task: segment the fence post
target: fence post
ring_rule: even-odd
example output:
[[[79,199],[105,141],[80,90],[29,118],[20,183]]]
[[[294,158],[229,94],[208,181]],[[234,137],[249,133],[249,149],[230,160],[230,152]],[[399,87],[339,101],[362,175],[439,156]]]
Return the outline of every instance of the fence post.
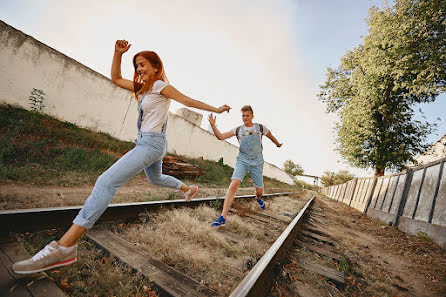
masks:
[[[414,172],[413,169],[408,169],[406,174],[406,178],[404,187],[401,199],[400,200],[398,208],[393,221],[394,221],[394,225],[397,226],[399,222],[399,217],[401,216],[405,206],[407,198],[413,175]]]
[[[440,185],[443,172],[444,168],[444,162],[445,164],[444,160],[440,165],[440,167],[438,179],[437,185],[435,190],[434,197],[432,202],[432,206],[430,211],[428,223],[432,223],[432,220],[436,203],[436,199],[438,195]]]

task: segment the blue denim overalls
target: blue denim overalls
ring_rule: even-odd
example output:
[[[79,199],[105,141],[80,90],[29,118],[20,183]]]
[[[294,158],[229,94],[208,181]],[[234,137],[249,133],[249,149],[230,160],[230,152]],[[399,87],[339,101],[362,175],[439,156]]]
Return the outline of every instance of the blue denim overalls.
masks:
[[[262,148],[261,135],[259,124],[255,123],[255,134],[245,135],[245,127],[246,126],[242,125],[241,130],[241,135],[242,135],[240,143],[239,154],[236,160],[247,163],[250,165],[259,165],[264,163],[262,151],[263,147]]]

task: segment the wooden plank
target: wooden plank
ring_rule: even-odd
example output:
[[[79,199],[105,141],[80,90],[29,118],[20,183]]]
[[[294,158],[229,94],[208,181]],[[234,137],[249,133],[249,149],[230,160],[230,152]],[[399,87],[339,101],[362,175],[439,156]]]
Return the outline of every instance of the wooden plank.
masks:
[[[304,229],[309,232],[318,234],[319,235],[324,236],[328,238],[330,238],[332,237],[328,234],[322,231],[322,230],[318,228],[314,228],[310,226],[306,225]]]
[[[221,294],[202,285],[197,281],[156,259],[148,253],[138,248],[111,232],[102,228],[96,228],[89,230],[86,235],[100,246],[108,251],[117,258],[131,267],[139,271],[164,291],[173,296],[222,296]]]
[[[304,231],[303,230],[300,234],[306,237],[312,238],[312,239],[323,242],[330,245],[334,245],[334,244],[331,240],[331,239],[324,236],[319,235],[317,234]]]
[[[318,297],[323,296],[319,294],[319,293],[308,287],[303,283],[299,281],[295,280],[297,281],[294,281],[294,285],[299,296],[302,297]]]
[[[299,261],[299,266],[302,268],[310,271],[320,275],[328,279],[337,285],[341,286],[345,286],[344,274],[341,272],[331,268],[321,265],[314,263],[307,262],[303,261]]]
[[[314,217],[310,216],[309,220],[310,222],[319,223],[323,225],[324,224],[326,223]]]
[[[306,249],[316,253],[322,256],[324,256],[332,258],[332,259],[337,261],[340,262],[340,256],[337,254],[331,251],[329,251],[326,249],[320,248],[314,245],[309,244],[301,242],[300,244]]]
[[[12,270],[13,263],[26,259],[31,257],[20,243],[16,242],[8,242],[0,245],[0,256],[3,267],[18,285],[12,292],[18,290],[18,292],[25,292],[18,287],[22,287],[30,296],[41,297],[61,297],[65,295],[57,285],[49,279],[45,273],[39,273],[24,275],[15,274]],[[0,296],[10,296],[8,295],[3,295],[0,290]]]
[[[313,222],[306,222],[308,223],[305,225],[310,226],[313,228],[316,228],[320,230],[324,230],[325,228]]]
[[[10,273],[4,264],[5,264],[4,259],[4,255],[0,250],[0,263],[1,261],[0,270],[0,296],[7,296],[9,297],[16,296],[20,297],[25,296],[32,296],[30,293],[22,284],[18,283]],[[7,264],[9,266],[9,260]]]

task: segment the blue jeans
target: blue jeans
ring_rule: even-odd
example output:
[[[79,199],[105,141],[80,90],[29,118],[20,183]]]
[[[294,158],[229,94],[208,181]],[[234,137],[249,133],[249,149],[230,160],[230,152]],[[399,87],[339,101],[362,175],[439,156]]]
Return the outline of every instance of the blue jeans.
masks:
[[[92,227],[106,209],[108,205],[114,197],[118,188],[130,179],[140,173],[143,169],[150,183],[166,187],[179,189],[183,183],[174,177],[162,174],[162,159],[165,155],[167,151],[167,141],[165,135],[161,133],[146,132],[136,139],[136,146],[128,152],[101,175],[99,177],[96,182],[92,192],[85,202],[83,207],[73,221],[74,224],[89,229]]]

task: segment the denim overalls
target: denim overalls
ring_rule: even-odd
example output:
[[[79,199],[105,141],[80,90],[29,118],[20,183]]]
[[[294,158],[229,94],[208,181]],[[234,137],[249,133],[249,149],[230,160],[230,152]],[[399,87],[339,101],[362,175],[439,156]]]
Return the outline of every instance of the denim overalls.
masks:
[[[264,163],[262,151],[261,135],[260,128],[259,124],[255,123],[255,133],[250,135],[245,135],[245,127],[246,126],[242,125],[241,130],[241,137],[240,144],[239,153],[234,171],[231,179],[237,179],[242,181],[247,172],[250,172],[255,187],[259,188],[263,188],[263,163]]]
[[[144,170],[147,177],[150,183],[166,187],[180,189],[182,182],[171,176],[162,174],[162,160],[167,152],[167,141],[166,137],[167,117],[161,133],[153,132],[141,132],[143,110],[141,108],[143,97],[138,102],[138,120],[137,124],[138,130],[138,138],[135,140],[136,146],[122,157],[103,173],[97,180],[91,194],[85,202],[83,207],[76,217],[72,222],[89,230],[105,210],[115,195],[118,188],[123,184],[143,170]]]

